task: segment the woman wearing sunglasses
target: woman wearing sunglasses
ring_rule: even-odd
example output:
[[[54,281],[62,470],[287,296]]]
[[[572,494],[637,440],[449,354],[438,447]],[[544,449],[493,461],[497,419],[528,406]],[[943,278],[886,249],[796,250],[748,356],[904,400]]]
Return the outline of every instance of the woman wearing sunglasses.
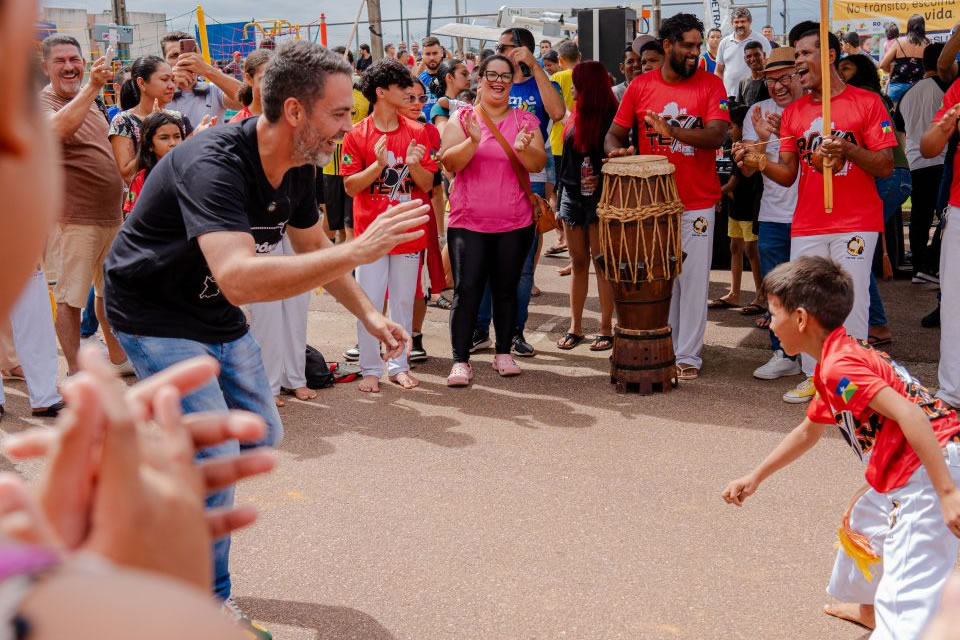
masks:
[[[492,367],[502,376],[516,376],[522,372],[509,353],[516,315],[516,291],[521,272],[535,233],[531,203],[520,183],[508,152],[514,157],[524,172],[542,172],[546,162],[544,142],[536,115],[510,107],[509,99],[514,77],[514,66],[510,59],[501,55],[493,55],[480,64],[477,106],[464,106],[451,116],[442,136],[442,154],[445,168],[457,175],[451,194],[447,239],[454,278],[454,296],[450,322],[454,365],[448,378],[448,386],[459,387],[468,385],[474,374],[468,360],[477,313],[488,280],[493,302],[493,319],[496,332],[496,353]],[[502,145],[492,128],[496,129],[508,148]]]

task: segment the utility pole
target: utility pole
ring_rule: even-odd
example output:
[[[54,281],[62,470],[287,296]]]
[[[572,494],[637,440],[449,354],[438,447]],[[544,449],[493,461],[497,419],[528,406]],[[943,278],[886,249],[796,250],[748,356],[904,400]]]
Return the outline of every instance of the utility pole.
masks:
[[[112,4],[113,20],[116,25],[127,25],[126,0],[112,0]],[[117,56],[120,60],[127,61],[129,58],[128,44],[117,44]]]
[[[400,16],[399,15],[400,27],[400,40],[405,42],[404,29],[403,6],[403,0],[399,0]]]
[[[383,36],[381,19],[380,0],[367,0],[367,12],[370,35],[371,39],[370,43],[371,47],[371,53],[374,60],[382,59],[384,55]]]
[[[457,16],[456,21],[457,23],[461,23],[462,21],[460,17],[460,4],[459,0],[455,0],[455,15]],[[456,47],[458,51],[463,51],[464,41],[463,37],[456,37]]]
[[[426,27],[426,31],[425,36],[431,35],[432,12],[433,10],[433,0],[428,0],[427,6]]]

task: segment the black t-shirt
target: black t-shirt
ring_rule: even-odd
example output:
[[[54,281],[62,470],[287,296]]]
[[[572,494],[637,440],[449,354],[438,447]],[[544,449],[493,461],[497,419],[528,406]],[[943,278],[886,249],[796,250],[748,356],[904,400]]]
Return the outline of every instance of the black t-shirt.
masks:
[[[745,106],[749,107],[759,102],[770,98],[769,92],[764,79],[757,80],[750,78],[741,81],[737,98],[737,102]]]
[[[602,178],[591,196],[584,197],[581,193],[581,167],[585,157],[575,147],[575,125],[568,127],[565,132],[560,162],[557,172],[558,182],[562,190],[573,200],[592,207],[596,206],[600,199],[602,188]],[[589,155],[594,174],[601,178],[601,173],[604,156],[602,142],[594,147],[594,151]],[[601,130],[606,132],[616,115],[616,111],[611,111],[604,119]]]
[[[743,222],[757,222],[759,210],[763,192],[762,174],[758,171],[749,177],[744,176],[738,166],[734,164],[732,169],[734,174],[738,179],[737,184],[733,190],[733,201],[730,205],[728,214],[730,219]]]
[[[184,338],[207,343],[228,342],[242,337],[247,331],[245,315],[222,295],[199,247],[197,236],[216,231],[246,232],[253,236],[257,253],[268,253],[280,242],[287,225],[297,228],[310,228],[318,222],[315,187],[315,169],[311,164],[288,170],[279,189],[272,188],[262,168],[257,144],[256,117],[238,123],[219,125],[179,145],[159,162],[146,180],[135,207],[118,234],[105,263],[105,304],[110,324],[121,332],[150,336]]]

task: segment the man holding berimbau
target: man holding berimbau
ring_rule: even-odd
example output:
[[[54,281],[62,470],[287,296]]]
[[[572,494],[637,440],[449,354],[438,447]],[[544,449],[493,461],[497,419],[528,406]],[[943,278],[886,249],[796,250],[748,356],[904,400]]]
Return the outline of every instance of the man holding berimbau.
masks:
[[[791,259],[806,255],[829,257],[840,264],[853,277],[855,292],[854,305],[844,324],[849,335],[864,340],[868,337],[869,282],[874,250],[884,226],[882,204],[875,185],[875,178],[890,176],[893,168],[892,147],[897,146],[891,119],[877,94],[844,84],[835,67],[840,51],[840,42],[832,33],[828,38],[830,68],[825,78],[821,64],[820,39],[818,25],[811,29],[796,41],[796,67],[802,86],[809,93],[787,107],[781,118],[779,162],[768,162],[763,170],[765,176],[783,186],[793,185],[799,171],[799,194],[791,231]],[[805,378],[797,387],[783,395],[784,402],[800,404],[810,401],[816,393],[812,380],[815,361],[804,354],[801,364]],[[832,167],[834,201],[832,214],[824,207],[824,165]],[[822,96],[828,89],[832,108],[831,135],[824,136]],[[734,145],[734,159],[741,167],[748,150],[741,145]]]

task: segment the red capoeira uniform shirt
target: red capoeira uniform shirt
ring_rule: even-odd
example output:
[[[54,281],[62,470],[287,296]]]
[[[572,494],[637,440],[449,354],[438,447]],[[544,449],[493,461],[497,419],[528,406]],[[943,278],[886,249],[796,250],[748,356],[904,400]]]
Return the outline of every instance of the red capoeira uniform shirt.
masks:
[[[941,400],[932,396],[926,388],[903,367],[891,359],[887,354],[851,337],[841,327],[834,330],[824,343],[821,358],[815,370],[813,380],[818,393],[807,409],[807,417],[817,424],[836,424],[847,442],[861,461],[867,464],[865,475],[869,485],[882,494],[903,486],[922,463],[905,437],[898,423],[872,410],[868,405],[878,392],[888,386],[921,408],[928,419],[941,447],[950,441],[960,441],[960,422],[955,411],[946,407]]]

